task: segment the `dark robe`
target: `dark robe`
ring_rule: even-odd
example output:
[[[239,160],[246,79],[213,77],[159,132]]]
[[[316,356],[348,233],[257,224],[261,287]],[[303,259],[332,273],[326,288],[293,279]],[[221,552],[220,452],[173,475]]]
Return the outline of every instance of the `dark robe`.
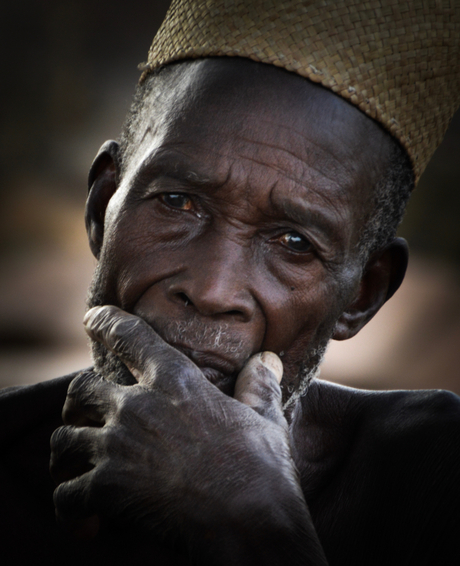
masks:
[[[343,443],[337,464],[329,469],[318,486],[310,486],[308,470],[300,470],[302,486],[321,542],[331,565],[444,565],[460,565],[460,397],[445,392],[389,392],[377,394],[340,387],[334,397],[339,405],[357,399],[352,426],[344,425]],[[49,439],[53,431],[62,424],[61,413],[68,385],[76,373],[61,378],[31,386],[10,388],[0,392],[1,500],[0,505],[1,563],[7,565],[40,564],[55,565],[123,565],[188,564],[187,560],[179,554],[165,548],[147,535],[105,524],[94,541],[76,541],[56,525],[52,495],[55,487],[49,473]],[[297,426],[294,438],[297,451],[308,450],[308,426],[312,419],[312,406],[321,401],[322,391],[335,388],[320,382],[313,385],[296,413]]]

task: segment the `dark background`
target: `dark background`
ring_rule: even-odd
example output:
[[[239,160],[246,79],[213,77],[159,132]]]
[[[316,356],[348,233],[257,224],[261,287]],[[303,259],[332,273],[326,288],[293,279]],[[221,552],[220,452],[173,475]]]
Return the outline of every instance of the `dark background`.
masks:
[[[117,137],[139,76],[137,64],[145,60],[149,46],[170,1],[113,1],[25,0],[2,4],[0,17],[1,99],[0,164],[1,197],[0,224],[0,386],[46,379],[91,364],[80,322],[83,315],[85,294],[95,263],[86,244],[83,220],[87,169],[103,140]],[[408,238],[413,256],[408,276],[401,290],[357,338],[344,343],[334,343],[327,354],[323,377],[364,387],[444,387],[460,392],[460,296],[459,292],[460,238],[460,114],[456,115],[444,142],[423,177],[411,201],[401,234]]]

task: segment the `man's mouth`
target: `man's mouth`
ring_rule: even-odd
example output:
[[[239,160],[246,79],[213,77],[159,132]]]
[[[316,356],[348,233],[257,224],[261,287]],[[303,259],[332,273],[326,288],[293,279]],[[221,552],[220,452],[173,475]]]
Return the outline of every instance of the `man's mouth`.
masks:
[[[181,352],[197,365],[205,377],[215,386],[228,395],[233,395],[236,378],[244,363],[233,363],[214,353],[197,350],[185,345],[169,342],[169,344]]]
[[[182,319],[178,320],[152,313],[134,312],[144,319],[163,340],[173,347],[181,352],[197,365],[207,379],[224,393],[232,396],[236,378],[247,360],[252,355],[251,340],[246,340],[238,333],[234,332],[228,324],[206,324],[197,317],[192,317],[187,320]]]

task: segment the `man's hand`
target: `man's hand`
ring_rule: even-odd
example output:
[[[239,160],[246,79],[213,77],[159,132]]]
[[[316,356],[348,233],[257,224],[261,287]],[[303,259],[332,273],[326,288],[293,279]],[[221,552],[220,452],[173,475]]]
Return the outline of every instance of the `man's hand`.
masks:
[[[129,523],[162,537],[178,539],[201,564],[272,564],[283,563],[326,564],[300,488],[288,441],[288,428],[281,409],[281,363],[276,355],[266,352],[252,357],[238,376],[234,398],[226,396],[207,380],[196,365],[184,355],[164,342],[145,322],[114,307],[99,307],[89,312],[85,320],[88,333],[120,357],[138,381],[135,386],[121,386],[88,372],[72,381],[63,412],[64,425],[54,433],[52,439],[51,474],[59,485],[54,495],[57,516],[60,521],[81,534],[92,536],[98,531],[98,517]]]

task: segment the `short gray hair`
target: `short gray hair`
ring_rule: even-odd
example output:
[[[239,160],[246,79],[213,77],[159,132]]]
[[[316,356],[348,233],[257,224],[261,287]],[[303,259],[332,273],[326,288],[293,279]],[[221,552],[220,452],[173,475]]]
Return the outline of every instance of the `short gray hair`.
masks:
[[[414,187],[415,177],[410,159],[406,151],[395,138],[391,138],[392,142],[389,160],[385,175],[378,181],[374,189],[372,200],[373,200],[371,211],[361,230],[358,242],[358,252],[363,267],[371,255],[384,247],[395,237],[397,229],[403,218],[407,203]]]

